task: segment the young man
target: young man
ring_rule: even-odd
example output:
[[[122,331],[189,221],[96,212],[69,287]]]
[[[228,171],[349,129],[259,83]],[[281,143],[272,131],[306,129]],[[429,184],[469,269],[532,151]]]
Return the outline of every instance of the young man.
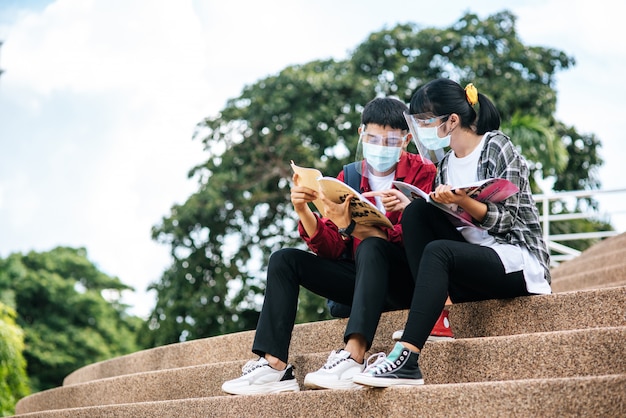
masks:
[[[300,286],[331,300],[351,306],[351,310],[343,340],[345,347],[332,352],[322,368],[305,376],[304,383],[307,388],[347,389],[358,387],[352,380],[352,376],[363,371],[365,367],[364,355],[371,345],[382,312],[409,308],[414,287],[413,280],[402,244],[401,214],[405,204],[398,190],[392,189],[392,180],[400,180],[412,184],[428,192],[432,186],[437,167],[431,162],[405,150],[411,139],[404,113],[409,110],[405,104],[395,98],[378,98],[369,102],[364,108],[361,119],[359,146],[364,158],[356,164],[361,177],[360,188],[386,215],[394,226],[390,228],[381,228],[356,224],[351,218],[349,210],[350,197],[343,204],[335,204],[313,190],[298,185],[298,176],[294,174],[291,199],[299,219],[298,230],[311,251],[289,248],[279,250],[271,255],[268,266],[265,296],[251,352],[260,356],[258,360],[249,361],[243,368],[242,376],[224,383],[221,389],[230,394],[256,394],[300,390],[291,367],[288,363],[288,351],[295,320]],[[324,203],[326,218],[321,218],[309,208],[309,203],[320,197]],[[337,178],[344,181],[343,170]]]

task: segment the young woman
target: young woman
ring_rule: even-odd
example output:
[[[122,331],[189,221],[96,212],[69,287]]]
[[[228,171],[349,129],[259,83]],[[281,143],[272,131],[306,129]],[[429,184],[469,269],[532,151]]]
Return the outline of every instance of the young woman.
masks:
[[[409,126],[420,150],[434,151],[451,147],[439,163],[431,199],[441,203],[457,205],[472,216],[475,226],[455,227],[440,209],[422,199],[415,199],[404,211],[402,222],[405,249],[415,284],[413,297],[404,333],[389,355],[380,354],[375,362],[353,378],[354,383],[377,387],[424,384],[418,362],[419,354],[449,295],[453,303],[550,293],[549,253],[544,243],[537,209],[530,190],[528,166],[508,137],[499,131],[500,117],[493,103],[470,83],[465,89],[450,79],[435,79],[414,92],[410,105]],[[490,178],[506,178],[519,187],[518,193],[499,203],[481,203],[453,187]]]

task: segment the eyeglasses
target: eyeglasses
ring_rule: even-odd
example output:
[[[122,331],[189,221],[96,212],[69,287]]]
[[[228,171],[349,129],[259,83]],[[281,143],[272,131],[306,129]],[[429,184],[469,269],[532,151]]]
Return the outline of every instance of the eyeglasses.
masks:
[[[418,126],[427,126],[431,124],[440,119],[448,117],[450,115],[442,115],[440,116],[435,116],[430,118],[424,119],[415,118],[416,123],[417,121]]]
[[[379,145],[393,147],[399,147],[403,146],[407,136],[400,136],[389,133],[387,136],[373,134],[363,131],[360,136],[362,142],[374,145]]]
[[[412,121],[416,123],[418,127],[422,127],[430,125],[436,121],[443,118],[450,116],[449,114],[438,116],[434,116],[429,118],[423,119],[417,118],[417,115],[413,115],[405,114],[405,117],[409,123]]]

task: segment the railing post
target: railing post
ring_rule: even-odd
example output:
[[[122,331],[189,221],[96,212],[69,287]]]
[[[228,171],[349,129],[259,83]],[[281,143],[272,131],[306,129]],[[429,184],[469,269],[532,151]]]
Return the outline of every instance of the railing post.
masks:
[[[543,209],[542,207],[543,215],[543,231],[544,241],[547,247],[548,245],[549,247],[549,200],[548,193],[544,193],[543,196]]]
[[[605,190],[588,190],[557,192],[550,191],[549,193],[534,195],[533,196],[537,206],[541,200],[543,205],[542,214],[543,217],[542,222],[543,236],[545,243],[549,250],[561,253],[552,257],[552,262],[562,261],[580,254],[580,251],[574,249],[558,243],[557,241],[592,239],[600,239],[616,235],[623,231],[623,227],[616,230],[560,234],[550,234],[550,221],[554,222],[558,221],[578,219],[590,219],[594,214],[580,212],[565,214],[550,215],[550,207],[549,202],[567,197],[594,197],[599,194],[610,193],[621,193],[626,192],[626,188],[621,189]]]

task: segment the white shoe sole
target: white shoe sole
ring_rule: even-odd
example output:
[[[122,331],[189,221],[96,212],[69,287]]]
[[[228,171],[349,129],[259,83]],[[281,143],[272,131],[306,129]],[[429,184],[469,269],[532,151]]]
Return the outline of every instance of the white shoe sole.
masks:
[[[367,386],[383,388],[387,387],[396,386],[417,386],[425,384],[423,379],[405,379],[393,378],[375,377],[368,374],[360,374],[353,377],[354,384],[355,383]]]
[[[227,393],[235,395],[264,394],[288,392],[296,392],[300,391],[299,385],[295,379],[291,380],[272,383],[268,383],[256,385],[228,385],[226,384],[222,385],[222,390]]]
[[[335,389],[342,390],[355,389],[359,389],[363,387],[354,383],[352,379],[348,380],[344,380],[332,379],[331,378],[325,379],[324,377],[313,375],[306,375],[304,381],[304,387],[307,389]]]
[[[450,340],[454,340],[454,337],[440,336],[438,336],[430,335],[427,340],[427,342],[442,341]],[[392,335],[392,340],[397,342],[401,340],[403,334],[403,330],[397,330],[399,331],[395,331]]]

